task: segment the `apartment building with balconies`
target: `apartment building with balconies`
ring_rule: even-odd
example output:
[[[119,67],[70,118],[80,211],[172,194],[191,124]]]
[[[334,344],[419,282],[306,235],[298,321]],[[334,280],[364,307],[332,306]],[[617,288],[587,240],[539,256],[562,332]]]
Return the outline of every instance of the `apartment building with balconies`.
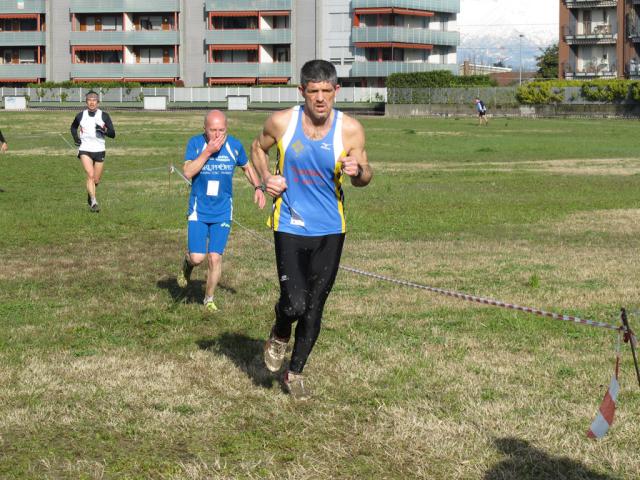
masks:
[[[0,0],[0,82],[4,83],[15,84],[30,82],[39,82],[46,77],[45,4],[44,0],[38,0],[27,2]]]
[[[640,0],[560,0],[559,78],[571,79],[622,78],[640,78]]]
[[[206,76],[208,84],[285,84],[290,82],[292,75],[291,53],[292,43],[291,17],[293,0],[207,0],[205,6],[207,14],[207,30],[206,34],[207,58]]]
[[[364,85],[383,86],[387,76],[393,73],[421,72],[437,70],[448,70],[457,74],[457,47],[460,42],[460,36],[456,28],[456,17],[460,10],[459,0],[351,0],[353,9],[351,35],[351,41],[354,57],[350,78]]]
[[[311,58],[325,58],[335,63],[342,84],[381,86],[389,74],[397,72],[415,72],[445,69],[457,72],[456,51],[460,39],[455,24],[461,0],[328,0],[321,2],[302,0],[26,0],[0,0],[0,82],[10,83],[71,80],[75,81],[110,80],[175,83],[179,81],[187,86],[230,84],[278,84],[297,83],[300,67]]]
[[[624,46],[626,41],[625,28],[625,0],[560,0],[560,12],[559,73],[561,78],[573,79],[612,78],[624,76]]]
[[[180,77],[179,54],[180,36],[179,32],[180,0],[155,0],[151,2],[143,0],[103,0],[99,2],[82,0],[70,0],[71,24],[70,49],[71,61],[70,78],[75,81],[98,80],[112,80],[172,83]]]

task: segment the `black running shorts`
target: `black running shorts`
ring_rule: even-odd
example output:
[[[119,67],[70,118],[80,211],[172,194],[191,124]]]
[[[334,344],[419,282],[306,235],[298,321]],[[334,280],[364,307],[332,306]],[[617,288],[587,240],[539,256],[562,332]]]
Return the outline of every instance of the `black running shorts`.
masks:
[[[105,156],[106,151],[96,152],[92,152],[84,151],[80,150],[78,153],[78,158],[80,158],[80,156],[85,155],[89,157],[93,160],[94,164],[96,162],[101,163],[99,162],[104,162]]]

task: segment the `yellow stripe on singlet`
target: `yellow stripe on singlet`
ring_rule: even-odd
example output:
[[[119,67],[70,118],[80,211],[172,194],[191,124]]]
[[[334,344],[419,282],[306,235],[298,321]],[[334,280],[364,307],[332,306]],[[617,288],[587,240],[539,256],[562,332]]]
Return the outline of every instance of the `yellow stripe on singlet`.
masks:
[[[275,199],[273,207],[272,214],[268,220],[266,224],[274,230],[274,232],[278,230],[280,215],[282,204],[282,196],[280,196]],[[274,174],[281,174],[284,170],[284,160],[285,154],[282,141],[280,138],[277,143],[277,161],[275,169]]]
[[[341,187],[343,179],[342,170],[342,161],[337,161],[334,171],[334,184],[339,214],[341,219],[342,227],[341,231],[344,233],[346,232],[346,223],[344,214],[344,210],[341,192]],[[339,157],[342,158],[348,154],[343,150]]]

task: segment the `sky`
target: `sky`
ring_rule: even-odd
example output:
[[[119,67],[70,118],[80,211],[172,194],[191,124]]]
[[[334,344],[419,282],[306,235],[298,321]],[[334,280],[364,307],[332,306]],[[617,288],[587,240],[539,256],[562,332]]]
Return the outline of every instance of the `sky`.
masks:
[[[557,42],[558,36],[559,4],[558,0],[461,0],[461,11],[458,17],[458,29],[461,33],[461,43],[459,52],[466,56],[470,56],[472,52],[484,52],[483,48],[492,43],[492,54],[497,54],[507,59],[507,63],[517,61],[520,45],[519,35],[523,34],[522,41],[523,54],[525,63],[531,62],[540,49]],[[490,42],[488,38],[503,38],[506,42]],[[496,50],[496,44],[500,46],[500,50]]]

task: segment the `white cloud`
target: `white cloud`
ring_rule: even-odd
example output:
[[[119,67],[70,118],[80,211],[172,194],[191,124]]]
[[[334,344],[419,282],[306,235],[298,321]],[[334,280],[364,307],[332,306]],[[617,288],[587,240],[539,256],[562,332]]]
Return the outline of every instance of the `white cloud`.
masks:
[[[510,36],[514,31],[536,39],[544,38],[550,41],[556,41],[558,34],[559,8],[558,0],[461,0],[461,11],[458,17],[459,29],[464,38],[465,34],[477,35],[481,33],[489,33],[499,36]]]

